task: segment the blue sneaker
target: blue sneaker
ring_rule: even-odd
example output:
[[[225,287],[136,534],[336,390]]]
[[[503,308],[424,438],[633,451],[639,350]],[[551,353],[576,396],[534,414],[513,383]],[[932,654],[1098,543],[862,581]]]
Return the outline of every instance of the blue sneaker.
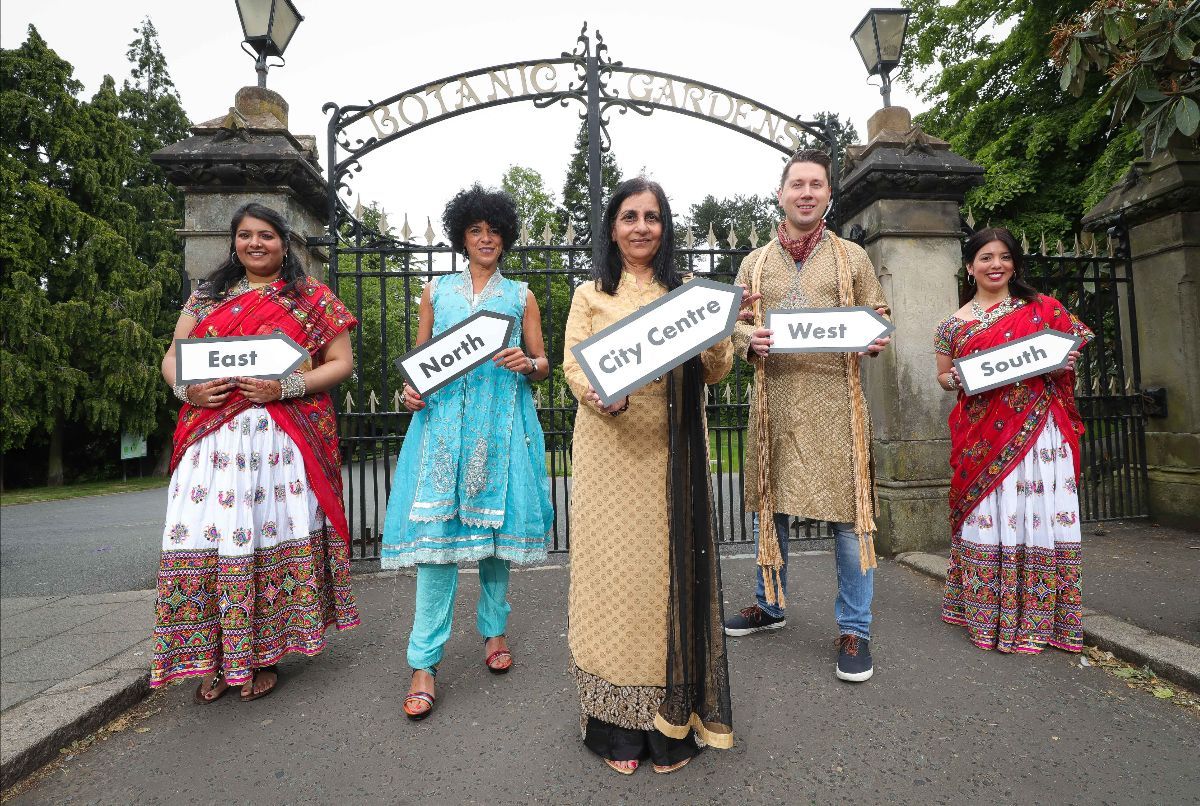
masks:
[[[768,614],[756,604],[741,610],[737,615],[726,620],[724,627],[726,635],[736,637],[743,636],[762,631],[768,631],[780,629],[786,625],[785,616],[775,617]]]
[[[853,634],[842,634],[838,640],[838,647],[839,651],[836,670],[836,675],[838,679],[849,682],[863,682],[869,679],[873,673],[873,666],[870,651],[870,641]]]

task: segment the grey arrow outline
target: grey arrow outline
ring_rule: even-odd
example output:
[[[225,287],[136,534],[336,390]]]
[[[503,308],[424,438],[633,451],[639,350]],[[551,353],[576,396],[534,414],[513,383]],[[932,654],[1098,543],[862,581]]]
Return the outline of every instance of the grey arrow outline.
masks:
[[[834,348],[820,347],[776,347],[772,344],[769,354],[779,353],[783,354],[819,352],[824,353],[845,353],[865,351],[876,339],[886,337],[895,331],[895,325],[872,308],[868,306],[849,306],[847,307],[829,307],[770,309],[766,313],[764,319],[764,328],[771,330],[776,330],[771,324],[772,316],[778,314],[828,313],[833,312],[864,312],[869,314],[886,328],[883,332],[875,336],[866,344],[859,346],[843,346]]]
[[[964,381],[963,390],[968,397],[979,393],[1015,383],[1022,380],[1044,374],[1064,368],[1069,358],[1070,351],[1076,350],[1083,341],[1081,337],[1071,335],[1062,331],[1047,328],[1030,335],[1017,339],[987,350],[979,351],[964,357],[953,359],[953,365],[959,372],[960,380],[964,377],[960,366],[962,362],[976,360],[991,354],[1031,340],[1043,337],[1048,334],[1071,340],[1072,344],[1068,349],[1062,360],[1054,365],[969,390]]]
[[[603,404],[609,405],[645,385],[653,378],[661,376],[730,335],[733,331],[744,291],[741,287],[702,278],[695,278],[683,284],[675,290],[607,327],[571,348],[571,352]],[[715,336],[664,364],[648,371],[608,397],[601,391],[598,377],[593,370],[582,358],[582,351],[595,342],[647,315],[657,308],[674,300],[697,285],[724,293],[734,293],[734,299],[724,328]]]
[[[508,323],[499,347],[489,353],[480,355],[420,394],[425,398],[486,362],[507,346],[517,321],[515,317],[487,310],[481,310],[463,320],[437,336],[396,359],[394,363],[405,379],[416,390],[418,386],[414,379],[405,369],[402,362],[450,337],[476,320],[484,317],[502,320]]]
[[[310,353],[284,332],[243,336],[176,339],[176,384],[192,384],[230,377],[247,377],[276,380],[289,376],[310,357]],[[190,379],[183,379],[182,351],[179,346],[194,344],[210,344],[228,342],[264,341],[262,340],[284,340],[301,354],[283,372],[271,374],[240,373],[236,374],[224,373],[209,377]]]

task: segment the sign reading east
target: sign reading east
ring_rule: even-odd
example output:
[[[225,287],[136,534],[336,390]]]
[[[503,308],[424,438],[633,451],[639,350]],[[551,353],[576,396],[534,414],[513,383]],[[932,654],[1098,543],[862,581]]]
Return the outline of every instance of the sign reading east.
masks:
[[[1003,345],[975,353],[953,361],[962,382],[962,388],[967,395],[972,395],[1042,374],[1064,368],[1067,363],[1070,351],[1077,349],[1082,342],[1081,338],[1055,330],[1044,330],[1038,333],[1018,339]]]
[[[175,339],[176,359],[176,383],[189,384],[229,377],[244,377],[270,379],[278,379],[291,375],[310,355],[292,339],[282,332],[268,335]]]
[[[507,345],[516,324],[516,318],[491,311],[480,311],[452,327],[396,360],[396,365],[410,385],[423,397],[441,388],[489,360]]]
[[[610,405],[725,338],[733,331],[743,291],[740,287],[704,279],[695,279],[572,347],[572,352],[603,404]]]
[[[830,352],[862,352],[877,339],[894,332],[894,325],[871,307],[836,307],[831,308],[773,309],[766,311],[764,326],[773,332],[770,352],[775,353]]]

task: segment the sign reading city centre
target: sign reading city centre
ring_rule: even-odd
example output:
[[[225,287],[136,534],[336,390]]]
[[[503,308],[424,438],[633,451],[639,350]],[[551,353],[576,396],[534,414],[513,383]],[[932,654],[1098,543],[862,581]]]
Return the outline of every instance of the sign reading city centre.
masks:
[[[1038,333],[1018,339],[1003,345],[978,352],[953,361],[961,380],[964,391],[968,396],[1066,367],[1070,351],[1078,349],[1083,339],[1060,331],[1044,330]]]
[[[770,353],[831,352],[862,352],[876,340],[894,331],[893,324],[870,307],[835,307],[831,308],[775,309],[766,311],[764,327],[773,332]]]
[[[236,377],[278,379],[288,376],[309,357],[309,353],[283,332],[265,335],[176,339],[175,343],[176,357],[176,384],[190,384],[223,378]]]
[[[743,291],[740,287],[704,279],[694,279],[573,347],[572,352],[603,404],[610,405],[720,341],[733,332]]]
[[[515,317],[489,311],[479,311],[396,360],[395,364],[410,385],[423,397],[438,390],[492,358],[507,345],[516,324]]]

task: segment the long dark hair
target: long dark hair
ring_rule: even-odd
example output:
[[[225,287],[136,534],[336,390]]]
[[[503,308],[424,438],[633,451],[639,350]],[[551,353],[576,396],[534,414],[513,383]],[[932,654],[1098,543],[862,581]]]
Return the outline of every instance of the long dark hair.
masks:
[[[1039,296],[1039,292],[1024,279],[1024,259],[1020,245],[1008,229],[1001,227],[990,227],[974,232],[963,246],[963,256],[964,266],[969,266],[982,248],[990,242],[1001,241],[1012,256],[1014,272],[1009,282],[1009,292],[1011,296],[1029,302],[1035,301]],[[965,305],[975,296],[975,284],[965,283],[960,288],[960,305]]]
[[[267,222],[280,238],[284,249],[284,257],[280,276],[286,282],[280,294],[291,294],[305,275],[299,260],[290,247],[291,229],[279,211],[256,202],[250,202],[238,208],[230,221],[230,250],[228,258],[199,285],[198,292],[202,297],[213,299],[223,297],[229,289],[245,276],[245,269],[236,254],[236,234],[243,220],[249,216]]]
[[[632,195],[648,191],[654,194],[658,203],[663,228],[662,237],[658,251],[651,261],[653,277],[669,291],[682,285],[682,278],[674,264],[674,231],[672,214],[666,194],[658,183],[640,176],[625,181],[617,187],[604,212],[604,228],[602,233],[594,233],[593,237],[599,238],[601,244],[599,265],[593,267],[592,274],[598,288],[608,294],[615,295],[623,272],[623,261],[616,244],[612,239],[612,232],[616,217],[624,201]]]

